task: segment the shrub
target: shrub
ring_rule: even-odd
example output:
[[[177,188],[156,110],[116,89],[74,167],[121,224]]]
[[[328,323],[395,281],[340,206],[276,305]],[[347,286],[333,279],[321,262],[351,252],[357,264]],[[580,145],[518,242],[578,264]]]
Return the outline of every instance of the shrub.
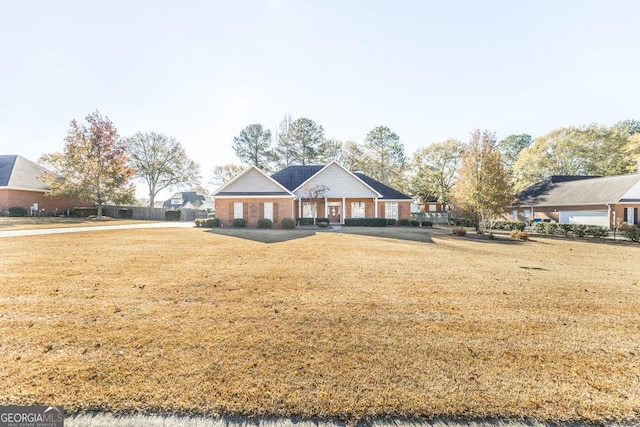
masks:
[[[584,237],[586,232],[586,225],[578,224],[576,224],[572,226],[572,228],[573,234],[577,237]]]
[[[239,228],[246,227],[246,222],[244,218],[235,218],[234,220],[233,218],[232,226],[235,227]]]
[[[585,232],[586,235],[596,238],[604,238],[608,236],[609,232],[607,227],[592,225],[590,225],[586,227]]]
[[[207,216],[207,218],[215,218],[215,213],[208,213]]]
[[[429,221],[422,221],[421,224],[421,226],[426,227],[431,227],[433,226],[433,222]]]
[[[574,230],[571,224],[566,224],[562,223],[564,224],[558,224],[557,230],[556,230],[558,235],[565,237]]]
[[[466,236],[466,229],[463,227],[457,227],[452,229],[452,233],[455,235],[462,236]]]
[[[27,209],[19,206],[9,207],[9,216],[12,217],[26,217],[28,213]]]
[[[284,229],[294,229],[295,227],[295,220],[292,218],[283,218],[281,222],[281,227]]]
[[[526,225],[524,222],[520,221],[498,221],[493,225],[492,229],[506,230],[510,231],[511,230],[524,230]]]
[[[97,215],[97,207],[74,207],[73,210],[72,216],[76,217],[85,218],[86,218],[93,215]]]
[[[558,231],[558,227],[559,228],[557,223],[547,223],[546,226],[545,233],[551,235],[556,235]]]
[[[216,218],[209,218],[201,220],[204,222],[204,227],[209,228],[216,228],[220,227],[220,220]]]
[[[390,226],[396,226],[397,224],[397,220],[394,218],[387,218],[387,225]]]
[[[203,221],[200,219],[195,219],[194,223],[196,227],[202,227],[203,225]]]
[[[387,218],[349,218],[345,220],[344,225],[347,226],[373,227],[387,227]]]
[[[258,220],[258,228],[265,229],[267,229],[272,228],[273,222],[271,219],[266,218],[262,218]]]
[[[452,218],[449,220],[449,224],[454,226],[461,227],[476,227],[477,223],[476,222],[466,218]]]
[[[306,218],[302,217],[304,218],[298,218],[297,220],[299,225],[303,226],[307,226],[314,225],[314,218]]]
[[[633,242],[640,242],[640,229],[638,226],[634,225],[624,225],[621,229],[623,236],[627,239]]]
[[[519,230],[515,229],[517,230],[512,230],[510,233],[510,237],[517,240],[524,241],[529,240],[529,234],[527,231]]]
[[[421,223],[417,220],[411,220],[410,222],[411,226],[419,226],[420,224]]]
[[[168,221],[179,221],[181,216],[181,211],[179,210],[169,210],[165,211],[165,219]]]
[[[329,226],[329,222],[325,221],[321,221],[323,222],[318,222],[318,227],[323,228],[327,228]]]
[[[397,225],[400,226],[410,226],[411,224],[410,220],[406,219],[401,219],[397,221]]]
[[[546,231],[547,223],[543,222],[535,222],[533,225],[533,231],[535,231],[537,233],[546,233]]]

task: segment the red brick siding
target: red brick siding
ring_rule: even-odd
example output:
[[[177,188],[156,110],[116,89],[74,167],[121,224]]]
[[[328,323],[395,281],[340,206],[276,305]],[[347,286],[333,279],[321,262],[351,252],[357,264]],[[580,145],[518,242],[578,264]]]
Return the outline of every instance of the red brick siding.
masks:
[[[257,199],[229,198],[216,198],[215,204],[216,208],[216,218],[218,218],[223,226],[232,226],[233,219],[233,203],[240,202],[244,203],[243,210],[243,215],[246,222],[247,226],[253,227],[257,226],[258,220],[263,217],[263,205],[266,201],[274,203],[274,227],[279,227],[283,218],[292,218],[292,203],[291,199],[285,198],[263,198]]]
[[[55,198],[47,196],[45,192],[18,190],[4,188],[0,190],[0,210],[7,211],[10,207],[19,206],[26,208],[29,211],[32,205],[37,202],[41,216],[50,216],[56,208],[61,215],[67,209],[71,210],[75,207],[86,206],[93,206],[93,202],[84,202],[74,198]]]

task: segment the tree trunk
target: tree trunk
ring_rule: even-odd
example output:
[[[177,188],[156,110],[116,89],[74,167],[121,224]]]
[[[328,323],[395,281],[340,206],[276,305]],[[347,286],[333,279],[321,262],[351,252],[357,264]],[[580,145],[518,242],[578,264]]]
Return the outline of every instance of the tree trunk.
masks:
[[[102,203],[99,202],[98,205],[97,212],[97,216],[98,218],[102,218]]]

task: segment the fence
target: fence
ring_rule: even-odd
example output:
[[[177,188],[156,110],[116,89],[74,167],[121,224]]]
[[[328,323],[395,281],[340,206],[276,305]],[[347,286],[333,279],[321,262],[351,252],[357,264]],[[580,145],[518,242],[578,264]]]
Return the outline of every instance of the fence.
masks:
[[[126,218],[140,220],[166,221],[165,212],[170,209],[145,207],[117,206],[103,206],[103,214],[113,218]],[[198,215],[198,211],[194,209],[180,209],[180,221],[194,221]]]
[[[448,212],[436,213],[423,212],[415,214],[415,219],[422,221],[429,221],[435,224],[448,224],[449,220],[449,216]]]

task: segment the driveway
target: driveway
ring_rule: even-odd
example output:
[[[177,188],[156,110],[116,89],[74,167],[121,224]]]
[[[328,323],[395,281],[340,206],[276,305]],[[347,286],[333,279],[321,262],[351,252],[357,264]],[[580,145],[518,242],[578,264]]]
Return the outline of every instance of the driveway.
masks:
[[[66,233],[89,232],[111,230],[142,229],[165,228],[194,228],[194,222],[153,222],[148,224],[142,223],[137,224],[115,225],[111,225],[84,227],[75,227],[55,228],[39,229],[17,230],[12,230],[0,231],[0,238],[11,237],[41,235]]]

